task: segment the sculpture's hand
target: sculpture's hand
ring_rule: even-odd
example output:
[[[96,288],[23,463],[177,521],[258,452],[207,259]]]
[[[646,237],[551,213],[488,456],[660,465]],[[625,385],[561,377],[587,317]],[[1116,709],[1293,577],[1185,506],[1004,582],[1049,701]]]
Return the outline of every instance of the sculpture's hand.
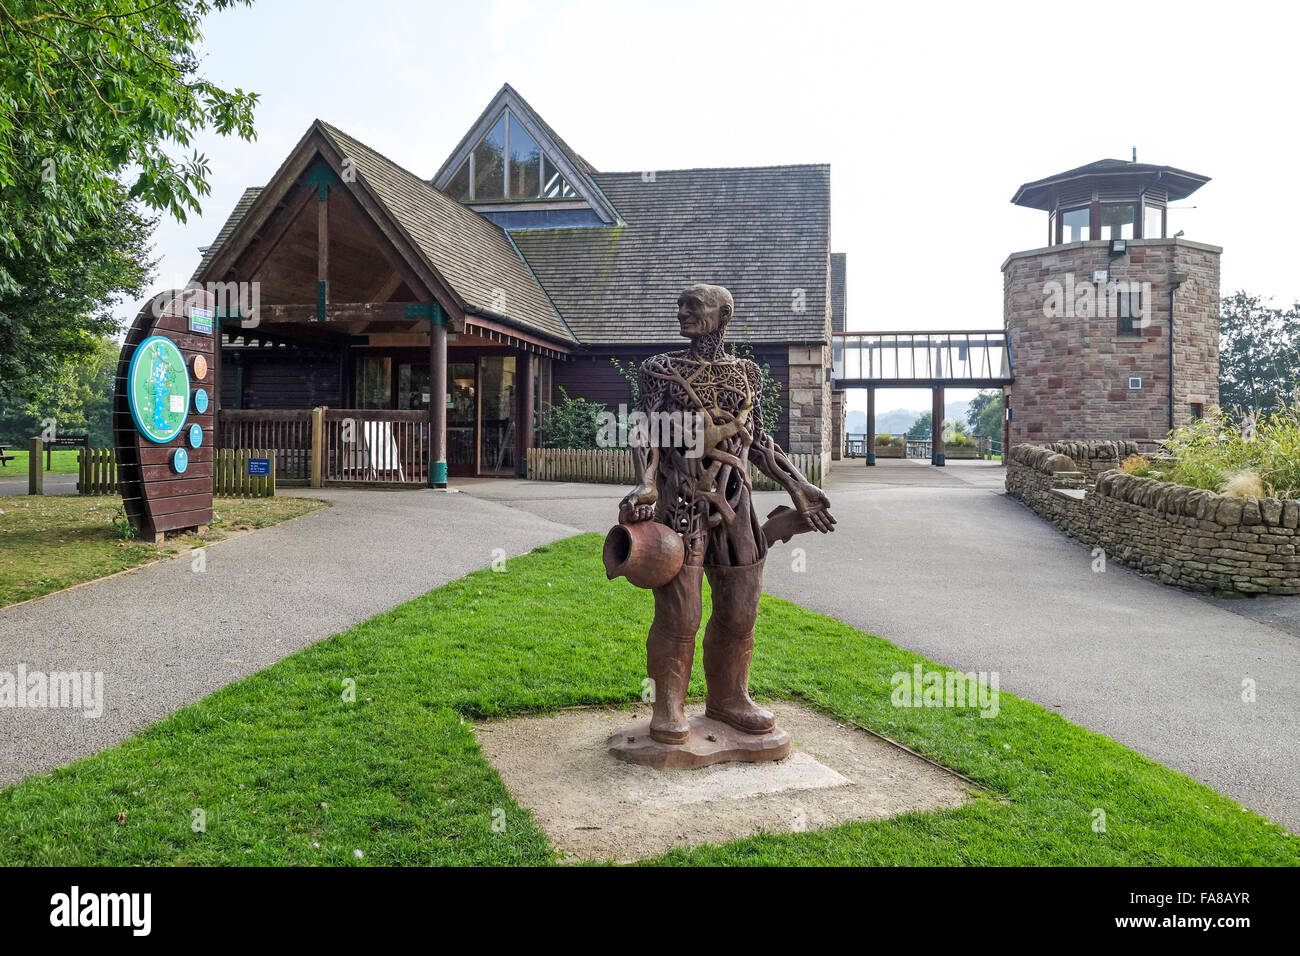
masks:
[[[834,530],[836,521],[829,511],[830,504],[828,498],[822,490],[811,484],[803,484],[792,497],[796,508],[814,529],[822,533],[828,533]]]
[[[645,521],[652,520],[654,515],[654,507],[658,497],[656,488],[651,485],[639,485],[621,501],[619,511],[619,521],[623,524],[630,524]]]

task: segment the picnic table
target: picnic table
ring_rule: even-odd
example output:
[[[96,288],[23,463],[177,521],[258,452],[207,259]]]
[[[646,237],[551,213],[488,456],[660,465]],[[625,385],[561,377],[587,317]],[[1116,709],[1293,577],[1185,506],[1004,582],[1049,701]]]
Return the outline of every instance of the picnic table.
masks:
[[[10,446],[4,444],[0,444],[0,467],[7,467],[8,462],[15,460],[16,455],[8,454]]]

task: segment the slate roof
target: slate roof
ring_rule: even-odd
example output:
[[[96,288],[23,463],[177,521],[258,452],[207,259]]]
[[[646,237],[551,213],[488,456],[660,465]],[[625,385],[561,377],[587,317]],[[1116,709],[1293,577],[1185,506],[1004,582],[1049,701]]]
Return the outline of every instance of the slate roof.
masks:
[[[512,237],[579,341],[591,345],[676,343],[679,339],[674,301],[683,287],[700,281],[726,285],[737,302],[731,337],[758,343],[823,343],[827,341],[830,256],[830,169],[828,165],[788,166],[657,171],[652,182],[639,173],[592,173],[593,178],[620,213],[625,225],[512,232]]]
[[[1138,163],[1109,158],[1100,160],[1020,186],[1010,201],[1015,204],[1045,210],[1054,208],[1057,191],[1064,185],[1093,178],[1122,179],[1136,184],[1159,185],[1167,190],[1169,200],[1178,200],[1186,197],[1209,181],[1209,177],[1173,167]]]
[[[427,182],[329,124],[317,120],[317,124],[342,155],[355,161],[357,172],[470,311],[515,322],[568,342],[576,341],[503,229],[434,188]]]
[[[832,253],[831,260],[831,326],[833,332],[842,332],[846,330],[846,253]]]
[[[191,279],[193,282],[203,273],[260,194],[263,187],[247,187],[237,202],[215,239],[203,254],[202,258]]]
[[[683,287],[698,282],[714,282],[730,288],[737,305],[730,336],[755,343],[824,344],[828,339],[831,311],[837,308],[843,328],[843,275],[838,276],[839,299],[833,301],[830,243],[830,166],[810,165],[658,171],[650,182],[639,172],[587,173],[622,216],[619,225],[507,231],[338,129],[318,120],[314,126],[344,156],[352,159],[363,182],[471,312],[501,319],[565,342],[591,345],[678,344],[675,299]],[[194,275],[202,273],[260,195],[260,187],[244,193]]]

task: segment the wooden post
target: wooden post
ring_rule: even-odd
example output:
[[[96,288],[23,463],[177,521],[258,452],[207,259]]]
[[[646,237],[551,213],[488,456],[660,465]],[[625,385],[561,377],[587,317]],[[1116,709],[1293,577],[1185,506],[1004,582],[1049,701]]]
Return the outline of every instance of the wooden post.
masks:
[[[428,473],[428,485],[434,488],[447,488],[446,437],[447,361],[446,314],[435,302],[430,331],[430,352],[431,390],[429,412],[431,451]]]
[[[932,393],[932,464],[936,466],[945,466],[945,452],[943,438],[944,388],[935,386]]]
[[[867,388],[867,404],[866,461],[866,466],[873,466],[877,463],[874,449],[874,444],[876,435],[875,388]]]
[[[42,462],[43,440],[38,437],[34,437],[29,440],[29,495],[43,495],[43,473]]]
[[[324,407],[317,407],[312,410],[311,425],[311,449],[310,482],[312,488],[319,488],[323,487],[325,435]]]
[[[521,397],[517,430],[519,451],[518,458],[520,476],[527,477],[526,463],[529,452],[533,446],[534,389],[533,360],[529,353],[525,352],[519,357],[523,364],[519,377]]]

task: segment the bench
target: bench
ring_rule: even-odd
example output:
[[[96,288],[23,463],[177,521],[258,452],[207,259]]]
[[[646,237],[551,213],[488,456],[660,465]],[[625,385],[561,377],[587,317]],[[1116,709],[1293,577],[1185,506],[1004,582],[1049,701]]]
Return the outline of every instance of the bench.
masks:
[[[16,456],[8,453],[10,446],[4,445],[0,445],[0,467],[6,467],[8,463],[15,460]]]

